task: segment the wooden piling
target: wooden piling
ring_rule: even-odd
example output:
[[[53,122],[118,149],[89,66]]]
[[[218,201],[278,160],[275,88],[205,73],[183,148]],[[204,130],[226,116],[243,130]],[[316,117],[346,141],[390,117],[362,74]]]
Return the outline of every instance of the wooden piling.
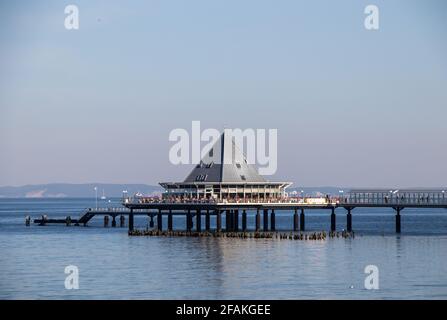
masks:
[[[264,231],[268,231],[268,209],[264,209],[263,214],[263,229]]]
[[[205,229],[206,231],[210,231],[210,213],[208,209],[206,210],[205,221]]]
[[[218,210],[216,212],[216,228],[217,232],[221,232],[221,225],[222,223],[221,212],[222,211]]]
[[[400,210],[402,209],[398,208],[396,210],[396,217],[395,215],[396,222],[395,220],[396,224],[396,233],[401,233],[401,219]]]
[[[260,226],[261,218],[260,213],[258,208],[257,210],[256,217],[255,221],[256,219],[256,225],[255,229],[257,233],[258,232],[260,231]]]
[[[157,229],[160,231],[162,231],[162,213],[160,209],[157,215]]]
[[[192,229],[193,222],[192,221],[192,215],[190,211],[191,210],[188,210],[186,216],[186,223],[187,231],[191,231]]]
[[[239,228],[239,212],[236,208],[236,210],[234,210],[233,219],[233,224],[234,226],[233,231],[236,231],[237,232]]]
[[[331,215],[331,231],[334,232],[336,231],[336,219],[335,210],[334,208],[330,209],[332,210]]]
[[[301,210],[300,217],[300,231],[305,231],[305,215],[303,207]]]
[[[270,218],[271,222],[270,220],[271,223],[271,228],[270,226],[271,231],[275,231],[276,229],[276,220],[275,211],[272,209],[270,217],[271,219]]]
[[[172,210],[169,210],[168,217],[168,231],[172,231],[173,229],[173,219]]]
[[[152,228],[154,227],[154,215],[155,214],[151,213],[149,215],[150,218],[149,227]]]
[[[112,217],[112,224],[111,222],[112,227],[116,227],[116,217],[114,214]]]
[[[30,226],[31,218],[28,214],[25,218],[25,224],[26,226]]]
[[[131,207],[129,215],[129,219],[128,228],[131,233],[134,229],[134,215],[133,210]]]
[[[121,229],[123,227],[125,227],[125,219],[124,215],[120,215],[120,225]]]
[[[201,232],[201,210],[197,210],[196,213],[196,226],[197,232]]]
[[[347,217],[347,230],[348,232],[352,232],[352,217],[351,210],[350,208],[346,209],[348,210]]]
[[[247,229],[247,214],[245,208],[242,213],[242,231],[244,231],[244,233]]]
[[[294,231],[298,231],[299,227],[299,217],[297,211],[297,210],[296,208],[293,216],[293,229]]]

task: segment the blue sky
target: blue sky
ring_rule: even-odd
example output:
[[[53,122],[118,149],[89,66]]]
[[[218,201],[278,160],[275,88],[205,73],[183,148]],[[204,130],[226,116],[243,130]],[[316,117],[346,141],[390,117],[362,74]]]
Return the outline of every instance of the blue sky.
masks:
[[[307,186],[331,185],[365,187],[386,187],[446,186],[447,176],[447,18],[447,4],[442,0],[419,1],[204,1],[125,1],[88,1],[21,1],[0,3],[0,185],[15,185],[56,182],[74,182],[154,183],[184,179],[190,166],[174,166],[168,162],[169,132],[176,127],[189,129],[193,120],[200,120],[203,127],[278,128],[278,172],[270,180],[285,180]],[[380,30],[371,32],[364,28],[364,7],[373,3],[380,8]],[[64,7],[76,3],[80,12],[80,30],[69,31],[64,28]]]

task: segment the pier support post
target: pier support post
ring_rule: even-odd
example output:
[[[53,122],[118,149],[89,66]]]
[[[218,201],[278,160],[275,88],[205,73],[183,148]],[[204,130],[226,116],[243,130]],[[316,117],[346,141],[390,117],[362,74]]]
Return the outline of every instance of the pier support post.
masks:
[[[124,215],[120,215],[120,227],[124,227],[125,225],[125,219]]]
[[[189,233],[192,229],[192,223],[193,225],[192,219],[192,215],[190,211],[191,210],[188,210],[186,216],[186,228],[188,232],[189,230]]]
[[[110,216],[106,215],[104,217],[104,227],[108,227],[109,221],[109,217]]]
[[[229,231],[230,230],[231,220],[231,212],[230,210],[226,210],[226,215],[225,219],[226,225],[225,231]]]
[[[294,231],[298,231],[299,227],[299,217],[297,211],[297,210],[296,208],[293,216],[293,229]]]
[[[201,232],[201,210],[197,210],[196,213],[196,228],[197,232]]]
[[[134,229],[134,218],[133,209],[130,209],[129,217],[129,221],[128,225],[129,231],[133,231]]]
[[[304,209],[301,209],[300,218],[300,231],[305,231],[305,216]]]
[[[154,218],[153,213],[151,213],[149,214],[150,218],[150,222],[149,224],[150,228],[153,228],[154,226]]]
[[[173,219],[172,210],[169,210],[168,217],[168,231],[172,231],[173,229]]]
[[[245,208],[242,213],[242,231],[244,231],[244,233],[247,229],[247,214]]]
[[[162,213],[160,209],[157,215],[157,227],[159,231],[162,231]]]
[[[401,233],[401,217],[400,213],[401,209],[400,208],[396,208],[396,217],[395,215],[396,221],[396,233]]]
[[[274,231],[275,231],[276,227],[275,226],[275,212],[272,208],[270,219],[271,217],[271,230]]]
[[[205,227],[206,231],[210,231],[210,213],[208,209],[206,210],[205,223]]]
[[[114,214],[112,217],[112,225],[111,223],[112,227],[116,227],[116,217]]]
[[[347,230],[348,232],[352,232],[352,219],[351,208],[346,209],[348,210],[347,215]]]
[[[332,208],[331,211],[332,211],[331,214],[331,231],[334,232],[336,231],[336,221],[335,208]]]
[[[239,228],[239,212],[236,208],[236,210],[234,210],[233,219],[233,224],[234,226],[233,231],[236,231],[237,232]]]
[[[261,218],[260,213],[258,208],[257,210],[256,217],[255,221],[256,219],[256,226],[255,228],[256,232],[260,231],[260,224]]]
[[[268,209],[264,209],[263,214],[263,229],[264,231],[268,231]]]
[[[221,212],[222,211],[218,210],[216,212],[216,228],[217,232],[221,232],[221,222],[222,224]]]

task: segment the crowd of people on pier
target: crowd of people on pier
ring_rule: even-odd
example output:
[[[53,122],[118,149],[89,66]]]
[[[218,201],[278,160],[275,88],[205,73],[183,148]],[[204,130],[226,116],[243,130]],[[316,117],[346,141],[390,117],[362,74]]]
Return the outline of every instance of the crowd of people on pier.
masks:
[[[261,197],[225,197],[221,199],[212,197],[180,196],[171,195],[162,197],[158,196],[148,197],[136,197],[131,199],[130,201],[135,203],[144,204],[156,203],[179,204],[189,203],[194,204],[206,204],[229,203],[242,203],[240,204],[249,203],[294,203],[317,204],[339,203],[339,198],[332,198],[327,195],[323,197],[316,198],[308,197],[288,197],[284,196],[278,197],[273,196]],[[319,200],[318,203],[314,201]]]

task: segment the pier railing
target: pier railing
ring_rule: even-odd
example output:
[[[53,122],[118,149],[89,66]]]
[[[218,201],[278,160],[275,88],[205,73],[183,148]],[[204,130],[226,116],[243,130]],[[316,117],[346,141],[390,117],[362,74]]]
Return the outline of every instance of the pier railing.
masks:
[[[447,196],[445,190],[351,190],[346,196],[340,198],[340,204],[353,205],[384,206],[418,206],[422,207],[439,206],[447,206]]]
[[[356,206],[399,206],[403,207],[407,206],[422,207],[447,207],[447,196],[445,190],[352,190],[341,196],[307,197],[288,197],[259,199],[243,198],[220,199],[210,198],[172,198],[150,197],[129,197],[123,198],[123,204],[220,204],[294,204],[311,205]]]
[[[286,197],[278,198],[256,199],[239,198],[223,199],[207,198],[209,199],[197,198],[170,199],[155,197],[129,197],[123,199],[123,204],[195,204],[282,204],[292,204],[315,205],[326,205],[339,203],[340,199],[339,197],[331,197],[327,196],[325,197]]]

